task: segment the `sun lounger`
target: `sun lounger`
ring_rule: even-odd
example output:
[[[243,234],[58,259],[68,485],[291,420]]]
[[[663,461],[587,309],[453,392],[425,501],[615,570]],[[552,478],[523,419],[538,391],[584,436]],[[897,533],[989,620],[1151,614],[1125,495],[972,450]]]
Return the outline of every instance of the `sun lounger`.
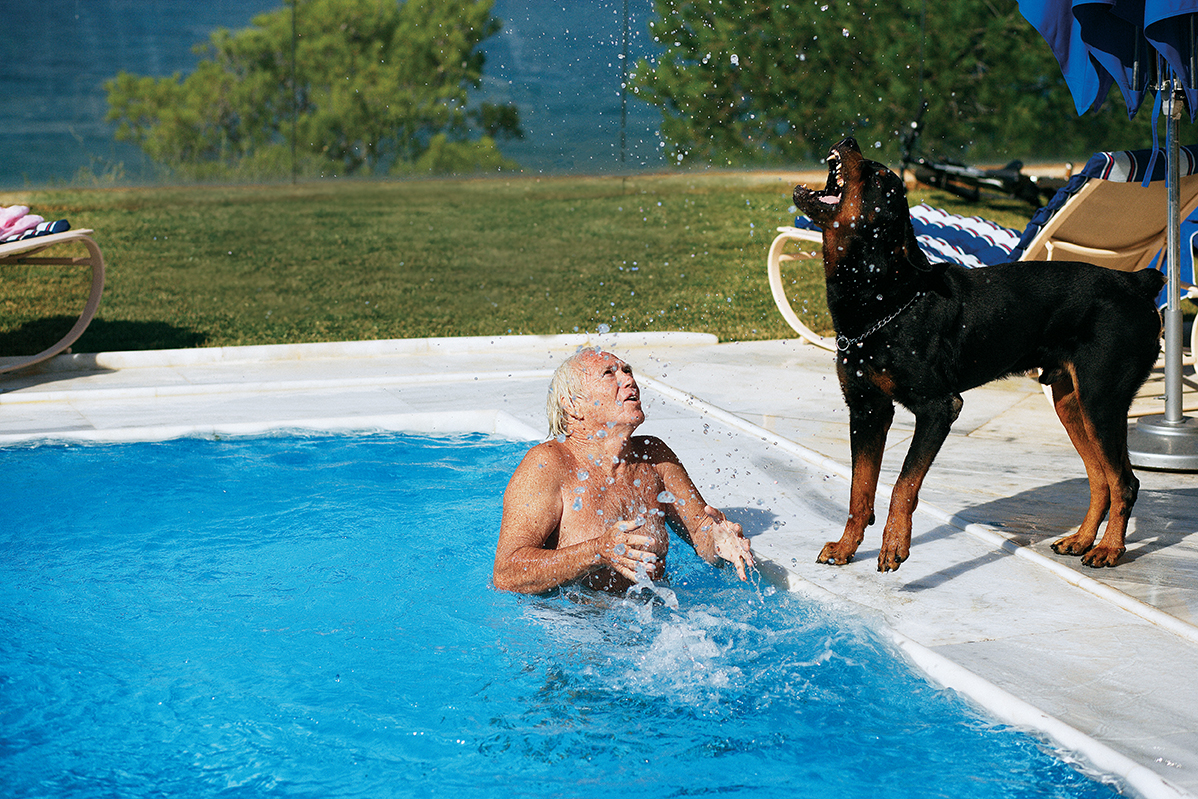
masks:
[[[0,373],[23,368],[39,363],[67,350],[80,336],[88,326],[97,312],[105,280],[105,264],[100,248],[90,236],[93,231],[84,229],[31,237],[8,243],[0,244],[0,280],[4,279],[3,267],[15,264],[90,266],[91,272],[90,290],[82,312],[70,330],[53,345],[34,355],[11,358],[0,358]],[[60,254],[66,246],[77,250],[80,243],[87,250],[87,256],[42,255],[52,249]]]
[[[932,262],[954,261],[970,267],[1015,260],[1081,260],[1124,271],[1163,266],[1163,250],[1167,237],[1165,169],[1164,159],[1158,159],[1148,186],[1142,185],[1152,151],[1097,153],[1032,219],[1022,234],[976,217],[961,217],[924,206],[912,208],[912,218],[921,247]],[[800,217],[793,227],[781,227],[769,251],[767,266],[771,291],[780,313],[802,338],[825,349],[835,350],[834,340],[818,333],[800,319],[787,298],[780,265],[816,255],[786,252],[791,242],[820,243],[822,233],[807,219]],[[1181,216],[1188,220],[1198,207],[1198,147],[1182,147],[1181,152]],[[1198,219],[1183,227],[1183,291],[1193,285],[1193,245],[1198,243]],[[1198,325],[1192,334],[1191,352],[1198,352]]]

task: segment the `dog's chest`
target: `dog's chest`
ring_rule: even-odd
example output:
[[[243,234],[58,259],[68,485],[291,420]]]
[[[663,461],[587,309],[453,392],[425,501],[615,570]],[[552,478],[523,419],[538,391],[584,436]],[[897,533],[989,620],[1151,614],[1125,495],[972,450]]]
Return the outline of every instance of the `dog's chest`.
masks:
[[[925,397],[952,393],[952,381],[944,369],[935,347],[922,347],[907,335],[885,336],[880,333],[857,344],[850,345],[846,350],[838,351],[836,357],[838,374],[843,389],[848,393],[864,391],[868,393],[877,392],[904,405]]]
[[[862,388],[869,386],[889,397],[895,398],[903,378],[908,376],[897,374],[890,359],[881,354],[876,357],[868,345],[851,345],[849,349],[837,352],[837,371],[843,388]]]

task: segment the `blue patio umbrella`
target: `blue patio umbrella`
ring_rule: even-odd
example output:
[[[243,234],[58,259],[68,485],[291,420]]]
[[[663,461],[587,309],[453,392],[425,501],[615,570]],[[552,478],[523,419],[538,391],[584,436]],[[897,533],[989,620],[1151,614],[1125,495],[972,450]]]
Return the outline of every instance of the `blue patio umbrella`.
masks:
[[[1186,94],[1192,122],[1198,106],[1198,94],[1193,87],[1194,61],[1194,14],[1198,13],[1198,0],[1019,0],[1020,11],[1046,39],[1057,58],[1080,115],[1101,106],[1112,84],[1118,84],[1131,116],[1139,109],[1157,74],[1155,61],[1159,58],[1180,79]]]
[[[1153,132],[1163,109],[1165,115],[1168,198],[1167,299],[1165,310],[1166,393],[1164,414],[1142,418],[1128,434],[1132,463],[1144,467],[1175,470],[1198,470],[1198,421],[1182,414],[1182,317],[1180,307],[1180,213],[1177,127],[1185,107],[1192,123],[1198,106],[1195,78],[1198,68],[1198,0],[1018,0],[1021,13],[1045,38],[1060,64],[1079,116],[1102,105],[1112,85],[1118,85],[1132,118],[1148,97],[1153,97]]]

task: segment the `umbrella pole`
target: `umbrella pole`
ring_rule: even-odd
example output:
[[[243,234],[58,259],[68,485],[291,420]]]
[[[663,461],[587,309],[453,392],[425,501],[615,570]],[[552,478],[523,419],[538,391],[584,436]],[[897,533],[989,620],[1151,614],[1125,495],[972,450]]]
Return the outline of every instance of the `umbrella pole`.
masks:
[[[1165,411],[1163,415],[1143,417],[1129,430],[1129,454],[1133,466],[1172,471],[1198,471],[1198,421],[1184,416],[1182,410],[1182,357],[1183,321],[1180,302],[1180,176],[1178,131],[1182,110],[1180,85],[1174,78],[1165,82],[1163,91],[1167,91],[1166,122],[1167,184],[1167,263],[1166,306],[1163,312],[1165,351]]]
[[[1163,313],[1165,349],[1165,376],[1166,394],[1164,420],[1172,424],[1179,424],[1183,421],[1182,404],[1182,315],[1180,307],[1180,180],[1178,131],[1182,103],[1178,102],[1174,82],[1167,83],[1169,90],[1169,106],[1166,124],[1167,172],[1167,262],[1166,307]]]

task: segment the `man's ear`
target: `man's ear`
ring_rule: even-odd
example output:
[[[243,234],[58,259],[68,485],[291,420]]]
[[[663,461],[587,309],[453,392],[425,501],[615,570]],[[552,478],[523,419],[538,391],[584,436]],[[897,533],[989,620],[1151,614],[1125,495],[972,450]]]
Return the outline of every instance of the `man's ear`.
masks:
[[[583,417],[576,412],[577,404],[574,397],[570,396],[561,396],[559,399],[559,404],[567,416],[572,419],[579,420]]]

